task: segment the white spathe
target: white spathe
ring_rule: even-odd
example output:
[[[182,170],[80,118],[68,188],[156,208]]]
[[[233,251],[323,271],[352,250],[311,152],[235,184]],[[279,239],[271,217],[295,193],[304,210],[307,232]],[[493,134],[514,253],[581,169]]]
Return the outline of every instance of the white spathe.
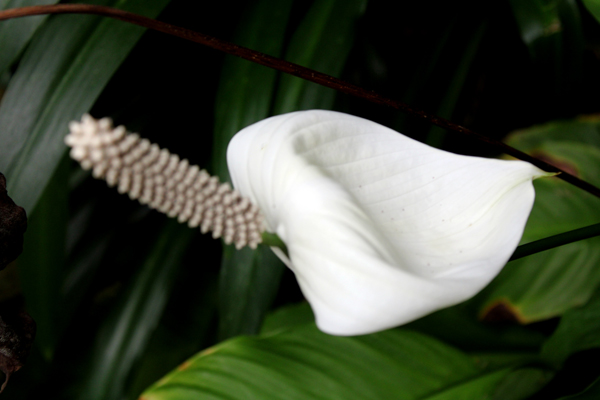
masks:
[[[294,272],[303,292],[313,309],[318,327],[325,332],[337,335],[356,335],[374,332],[406,323],[432,312],[468,299],[482,289],[503,267],[518,244],[534,200],[532,179],[549,174],[528,163],[456,155],[427,146],[371,121],[332,111],[313,110],[292,113],[269,118],[243,129],[230,142],[226,156],[234,187],[260,207],[266,219],[266,230],[277,234],[287,245],[289,259],[278,249],[274,250]]]

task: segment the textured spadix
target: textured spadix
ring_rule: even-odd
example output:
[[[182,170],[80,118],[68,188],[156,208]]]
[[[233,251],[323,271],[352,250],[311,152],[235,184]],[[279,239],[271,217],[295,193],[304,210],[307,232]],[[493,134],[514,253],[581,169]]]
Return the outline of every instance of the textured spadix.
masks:
[[[128,134],[123,126],[113,128],[111,120],[107,118],[96,120],[88,115],[84,115],[81,122],[70,122],[70,134],[65,137],[65,143],[71,147],[71,157],[80,162],[84,169],[92,169],[94,177],[105,179],[110,186],[117,186],[119,192],[128,194],[131,199],[135,199],[172,217],[177,217],[180,222],[187,222],[190,227],[200,226],[203,233],[212,231],[214,239],[223,236],[225,243],[234,243],[238,249],[246,245],[254,248],[261,242],[262,216],[257,207],[231,188],[228,183],[219,183],[218,177],[213,177],[197,166],[190,166],[187,160],[182,160],[176,155],[170,153],[136,134]]]
[[[229,142],[228,163],[235,188],[259,206],[265,216],[268,231],[277,233],[288,247],[289,260],[280,250],[274,249],[295,273],[303,292],[314,310],[318,326],[325,332],[341,335],[365,334],[406,323],[438,309],[458,303],[472,296],[485,286],[502,268],[518,244],[534,200],[532,179],[547,174],[528,163],[462,156],[431,148],[375,123],[356,117],[329,111],[303,111],[270,118],[243,129]]]

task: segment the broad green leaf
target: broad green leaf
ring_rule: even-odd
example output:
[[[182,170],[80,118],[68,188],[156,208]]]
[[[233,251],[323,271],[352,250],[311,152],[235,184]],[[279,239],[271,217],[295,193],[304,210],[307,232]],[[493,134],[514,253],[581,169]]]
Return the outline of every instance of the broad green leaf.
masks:
[[[69,121],[80,118],[82,114],[88,111],[110,78],[144,32],[142,28],[111,19],[79,15],[57,15],[49,18],[37,31],[8,87],[0,105],[1,140],[3,144],[0,148],[0,170],[10,177],[11,189],[14,199],[28,211],[32,211],[66,148],[63,142]],[[119,0],[99,2],[151,17],[156,16],[167,4],[169,0]]]
[[[600,21],[600,0],[582,0],[582,1],[584,5],[587,9],[594,17],[599,23]]]
[[[512,371],[509,369],[504,369],[479,376],[473,379],[455,386],[429,397],[424,397],[421,399],[434,400],[460,400],[483,399],[506,400],[519,400],[527,398],[547,382],[550,374],[542,370],[532,369],[523,369]]]
[[[347,57],[352,47],[354,39],[354,29],[356,21],[365,11],[367,0],[317,0],[313,4],[292,38],[285,56],[285,60],[334,76],[339,77],[343,69]],[[311,109],[332,109],[336,91],[289,75],[283,75],[281,80],[274,106],[273,114],[277,115],[293,111]]]
[[[487,326],[477,322],[464,307],[458,306],[445,309],[407,325],[402,329],[416,330],[441,340],[446,344],[451,344],[465,350],[486,350],[488,353],[470,353],[471,357],[479,367],[491,372],[476,377],[454,388],[450,388],[430,398],[435,399],[475,399],[479,393],[493,394],[493,398],[501,400],[524,398],[547,382],[551,375],[548,371],[519,367],[540,361],[536,351],[545,336],[528,331],[524,328],[507,326],[503,328]],[[308,302],[277,309],[266,319],[261,332],[264,337],[288,331],[315,320]]]
[[[428,400],[464,400],[488,397],[490,392],[493,392],[495,388],[507,374],[507,370],[500,370],[492,373],[483,375],[477,378],[447,389],[431,396],[426,396],[421,399]]]
[[[92,359],[92,363],[79,398],[87,400],[122,398],[127,379],[135,362],[143,352],[151,335],[160,319],[171,292],[175,276],[182,258],[194,231],[170,219],[165,226],[142,267],[133,279],[129,288],[111,314],[103,324],[96,338]]]
[[[15,60],[27,44],[38,27],[43,23],[47,16],[36,16],[32,17],[20,18],[0,22],[0,74],[6,70]],[[58,2],[57,0],[5,0],[0,2],[0,10],[29,6],[54,4]]]
[[[532,255],[509,263],[498,276],[477,298],[483,305],[482,313],[486,319],[515,319],[524,323],[537,321],[558,316],[570,309],[584,304],[589,300],[600,281],[600,271],[597,267],[600,260],[600,238],[596,237]],[[555,164],[596,185],[600,184],[600,148],[595,145],[600,139],[598,132],[598,123],[584,120],[549,124],[527,130],[523,130],[509,139],[509,144]],[[600,221],[600,211],[598,199],[556,178],[547,178],[535,180],[536,199],[521,243],[525,243],[563,232],[583,227]]]
[[[320,333],[312,323],[297,326],[290,330],[273,333],[260,337],[238,337],[208,349],[188,361],[150,388],[140,398],[144,400],[185,399],[345,399],[375,399],[474,398],[465,396],[476,393],[490,394],[503,377],[511,371],[505,370],[483,374],[469,357],[452,348],[426,336],[406,330],[391,330],[370,335],[354,337],[336,337]]]
[[[469,353],[480,367],[490,370],[511,367],[516,367],[540,361],[539,348],[547,337],[540,333],[518,326],[500,326],[482,323],[476,320],[474,313],[463,304],[428,315],[404,326],[403,329],[413,330],[432,337]],[[297,326],[306,324],[314,321],[314,315],[308,303],[303,302],[277,309],[266,318],[261,331],[261,336],[269,335],[292,329]]]
[[[557,364],[561,364],[573,353],[583,350],[600,347],[600,292],[596,292],[595,296],[583,307],[569,310],[562,317],[559,326],[553,334],[544,345],[542,349],[542,355],[547,359]]]
[[[264,316],[276,293],[284,266],[267,248],[262,247],[256,251],[245,249],[238,252],[231,246],[225,246],[221,266],[219,313],[219,336],[223,339],[242,334],[251,334],[257,332]],[[226,149],[231,137],[241,129],[268,116],[272,100],[276,77],[276,71],[236,57],[227,57],[224,64],[215,106],[215,125],[213,155],[213,170],[223,180],[230,180],[226,160]],[[263,0],[258,2],[241,24],[233,42],[275,56],[279,56],[283,45],[284,34],[292,4],[291,0]]]
[[[41,197],[40,206],[36,208],[28,220],[28,229],[25,235],[24,252],[18,259],[19,275],[24,295],[26,299],[28,311],[37,323],[36,344],[47,361],[51,360],[64,322],[62,290],[66,257],[66,240],[68,217],[68,198],[69,160],[65,157],[57,169]]]

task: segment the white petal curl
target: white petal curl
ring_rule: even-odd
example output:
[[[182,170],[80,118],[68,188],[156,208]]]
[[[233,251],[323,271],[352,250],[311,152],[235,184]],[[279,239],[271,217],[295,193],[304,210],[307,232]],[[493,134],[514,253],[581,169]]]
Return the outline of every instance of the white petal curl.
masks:
[[[332,111],[312,110],[291,113],[270,118],[243,129],[230,142],[227,155],[230,172],[235,188],[258,205],[265,215],[267,231],[276,233],[287,244],[289,259],[280,251],[275,251],[294,272],[305,296],[313,308],[319,328],[325,332],[337,335],[367,334],[406,323],[439,309],[464,301],[478,292],[499,272],[518,244],[534,200],[533,179],[547,174],[527,162],[489,159],[457,155],[432,148],[368,120]]]

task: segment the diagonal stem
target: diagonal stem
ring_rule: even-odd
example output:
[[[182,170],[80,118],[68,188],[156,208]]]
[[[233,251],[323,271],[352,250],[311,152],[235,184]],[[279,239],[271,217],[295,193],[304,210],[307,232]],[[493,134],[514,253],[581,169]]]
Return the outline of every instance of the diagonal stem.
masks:
[[[557,247],[597,236],[600,236],[600,223],[559,234],[522,245],[517,247],[517,248],[509,260],[511,261]]]
[[[502,142],[485,136],[453,122],[418,109],[396,100],[385,97],[342,80],[244,47],[204,34],[125,11],[109,7],[84,4],[60,4],[56,5],[34,6],[10,9],[0,12],[0,21],[20,17],[47,14],[93,14],[109,17],[182,38],[262,65],[353,96],[403,111],[411,115],[425,120],[439,127],[456,132],[489,145],[513,157],[529,162],[545,171],[558,173],[557,177],[595,196],[600,198],[600,189],[593,185],[563,170],[544,161],[529,155]]]

